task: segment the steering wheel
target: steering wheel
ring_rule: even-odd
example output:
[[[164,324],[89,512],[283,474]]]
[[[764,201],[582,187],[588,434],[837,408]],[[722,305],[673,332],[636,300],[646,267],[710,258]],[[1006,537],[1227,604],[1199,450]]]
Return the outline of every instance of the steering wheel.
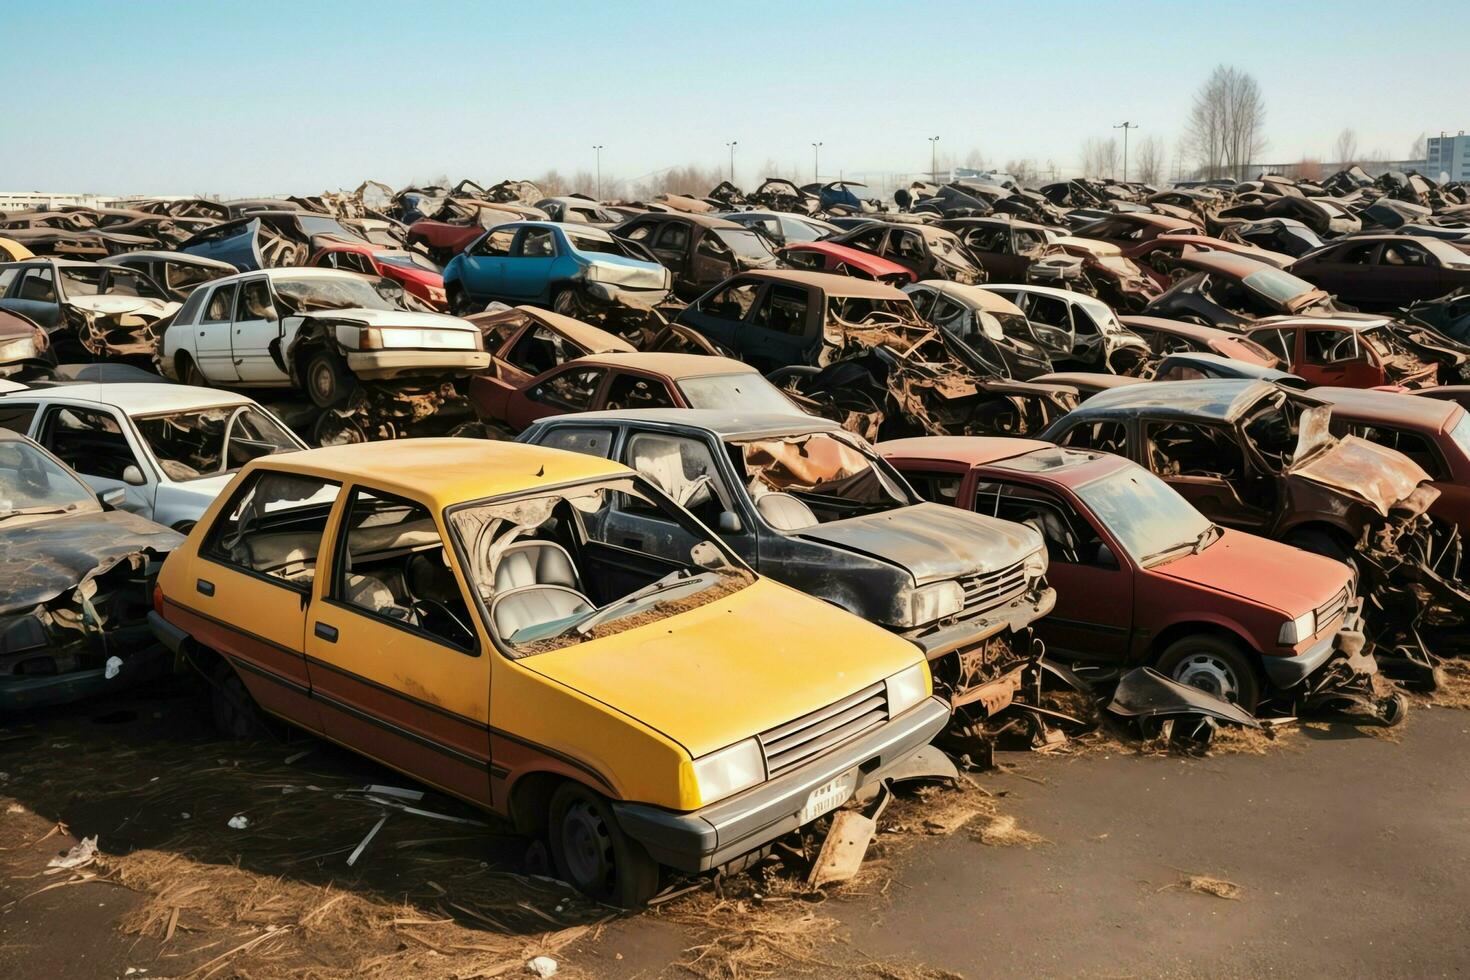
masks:
[[[410,604],[421,625],[424,621],[426,611],[439,613],[446,617],[462,632],[466,639],[472,639],[475,634],[446,604],[438,600],[418,597],[411,597]]]

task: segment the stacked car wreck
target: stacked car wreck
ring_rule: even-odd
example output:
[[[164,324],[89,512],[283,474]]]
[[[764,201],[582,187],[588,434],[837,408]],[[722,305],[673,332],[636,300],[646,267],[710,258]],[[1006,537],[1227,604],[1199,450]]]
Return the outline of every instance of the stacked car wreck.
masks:
[[[514,179],[226,201],[183,198],[0,215],[0,537],[6,548],[0,628],[0,711],[41,707],[105,691],[167,662],[206,681],[216,721],[232,736],[251,733],[261,710],[351,747],[545,838],[557,873],[603,901],[642,905],[662,873],[737,872],[793,832],[911,772],[954,777],[952,757],[982,767],[998,746],[1051,750],[1111,718],[1199,752],[1218,728],[1342,714],[1390,727],[1405,720],[1404,686],[1433,689],[1470,630],[1470,413],[1470,197],[1465,186],[1352,168],[1316,183],[1277,176],[1173,186],[1077,179],[1026,188],[1009,175],[915,182],[883,201],[857,181],[791,181],[612,201]],[[390,646],[413,655],[389,669],[377,654]],[[712,701],[711,683],[743,694]]]

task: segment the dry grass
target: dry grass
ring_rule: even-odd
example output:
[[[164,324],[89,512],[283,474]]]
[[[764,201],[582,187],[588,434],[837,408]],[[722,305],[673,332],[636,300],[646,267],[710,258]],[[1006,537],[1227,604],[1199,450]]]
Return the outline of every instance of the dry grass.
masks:
[[[1444,684],[1438,689],[1419,699],[1424,704],[1431,707],[1437,707],[1470,710],[1470,663],[1459,660],[1445,662],[1441,668],[1444,678]]]
[[[1159,890],[1179,889],[1227,900],[1236,901],[1243,896],[1242,886],[1228,880],[1207,875],[1195,874],[1186,874],[1178,881]]]
[[[1018,846],[1028,848],[1047,842],[1045,838],[1019,827],[1015,818],[1008,815],[998,815],[990,818],[985,825],[979,828],[974,835],[977,840],[986,845],[999,847]]]

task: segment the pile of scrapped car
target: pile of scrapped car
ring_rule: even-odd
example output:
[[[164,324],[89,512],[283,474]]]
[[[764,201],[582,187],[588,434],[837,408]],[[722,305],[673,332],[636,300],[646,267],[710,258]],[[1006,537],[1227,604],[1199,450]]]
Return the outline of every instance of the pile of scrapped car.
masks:
[[[1408,704],[1399,686],[1434,689],[1446,658],[1469,654],[1470,576],[1461,539],[1470,524],[1470,190],[1397,173],[1373,180],[1354,168],[1316,184],[1277,177],[1171,187],[1075,180],[1029,189],[1008,178],[913,184],[887,203],[863,199],[854,181],[801,186],[782,179],[636,202],[546,195],[528,181],[352,191],[263,201],[173,199],[0,217],[0,537],[7,563],[0,614],[0,712],[39,708],[178,670],[202,676],[223,730],[248,736],[263,711],[346,745],[545,836],[560,875],[596,896],[634,906],[651,896],[661,865],[692,873],[743,868],[781,837],[898,778],[954,772],[945,752],[983,766],[996,746],[1048,749],[1113,717],[1198,750],[1218,727],[1327,712],[1398,725]]]

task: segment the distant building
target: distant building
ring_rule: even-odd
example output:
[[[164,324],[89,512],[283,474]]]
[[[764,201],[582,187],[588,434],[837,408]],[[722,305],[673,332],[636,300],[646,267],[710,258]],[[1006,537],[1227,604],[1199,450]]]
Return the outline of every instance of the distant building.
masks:
[[[1427,138],[1424,175],[1439,181],[1461,181],[1470,180],[1470,138],[1462,130],[1458,135],[1452,136],[1445,135]]]
[[[0,212],[11,212],[29,210],[36,210],[75,205],[90,207],[107,207],[112,205],[118,198],[91,194],[52,192],[10,192],[0,191]]]

